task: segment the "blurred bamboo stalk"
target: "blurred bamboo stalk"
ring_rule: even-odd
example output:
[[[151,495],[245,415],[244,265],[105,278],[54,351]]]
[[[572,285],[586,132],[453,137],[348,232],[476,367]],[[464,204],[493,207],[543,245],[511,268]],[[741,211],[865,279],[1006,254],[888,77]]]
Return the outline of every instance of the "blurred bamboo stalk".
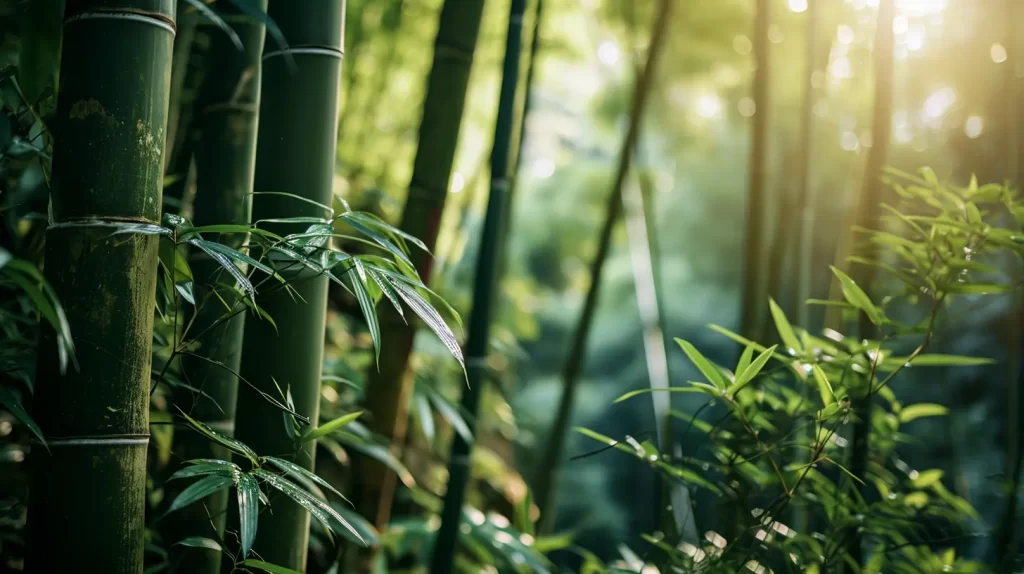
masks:
[[[853,227],[873,228],[878,224],[883,187],[881,176],[888,154],[892,120],[894,68],[894,34],[895,0],[880,0],[874,46],[875,70],[875,93],[872,134],[873,142],[867,161],[857,210]],[[852,397],[852,407],[855,417],[849,468],[853,476],[863,479],[866,475],[870,456],[869,440],[871,431],[872,399],[870,388],[873,383],[869,380],[863,386],[864,395]],[[860,264],[851,267],[850,276],[870,297],[874,293],[875,266]],[[847,547],[851,563],[847,565],[847,572],[856,572],[863,563],[863,536],[859,529],[854,529]],[[865,313],[861,313],[858,325],[858,338],[865,339],[873,335],[875,328]],[[859,255],[870,261],[877,260],[879,252],[878,245],[868,241]],[[858,489],[863,497],[867,492],[863,482],[850,486]]]
[[[753,87],[754,114],[753,118],[748,197],[747,203],[743,270],[742,276],[741,322],[740,333],[748,337],[756,335],[764,321],[765,297],[762,273],[764,269],[763,260],[764,250],[762,249],[765,200],[765,182],[767,174],[766,156],[767,152],[769,96],[770,71],[770,50],[769,31],[771,19],[771,0],[757,0],[753,41],[756,69]]]
[[[440,13],[432,66],[428,77],[414,165],[400,225],[401,230],[418,238],[433,252],[435,247],[446,202],[469,79],[477,43],[484,4],[483,0],[446,0]],[[408,323],[391,308],[379,310],[382,350],[377,369],[371,369],[364,404],[371,415],[367,423],[372,431],[388,439],[396,453],[405,443],[408,419],[408,405],[411,399],[414,382],[408,367],[416,330],[416,322]],[[355,500],[360,512],[380,529],[389,521],[397,480],[395,473],[376,461],[364,457],[356,460],[354,473]],[[409,254],[422,281],[428,285],[431,281],[434,259],[428,252],[417,251]]]
[[[469,338],[466,344],[466,363],[467,387],[462,394],[461,407],[468,416],[466,421],[475,437],[480,397],[486,380],[490,325],[498,276],[499,251],[504,243],[502,239],[512,177],[510,166],[512,154],[516,100],[521,56],[522,29],[526,0],[511,0],[497,117],[490,163],[491,184],[474,281],[473,306],[468,327]],[[453,438],[448,463],[448,481],[441,518],[441,524],[432,553],[430,573],[435,574],[449,574],[454,571],[454,557],[461,528],[464,502],[471,476],[472,443],[457,433]]]
[[[590,269],[590,284],[577,324],[563,371],[563,391],[545,452],[534,483],[535,499],[541,511],[540,533],[545,534],[553,530],[556,511],[555,492],[567,431],[570,423],[573,404],[585,358],[586,342],[595,313],[603,268],[610,250],[612,233],[620,215],[623,189],[640,132],[644,111],[668,32],[668,25],[674,4],[674,0],[659,0],[656,16],[652,24],[651,40],[645,64],[636,81],[627,132],[620,151],[616,175],[609,195],[605,218],[598,239],[598,249]]]

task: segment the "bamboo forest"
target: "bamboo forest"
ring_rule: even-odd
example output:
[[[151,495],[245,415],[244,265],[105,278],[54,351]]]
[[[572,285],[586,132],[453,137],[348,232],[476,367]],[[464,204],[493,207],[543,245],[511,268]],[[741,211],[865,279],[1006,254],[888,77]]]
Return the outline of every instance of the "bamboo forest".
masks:
[[[0,0],[0,574],[509,574],[786,574],[1024,573],[1024,39],[1024,0]]]

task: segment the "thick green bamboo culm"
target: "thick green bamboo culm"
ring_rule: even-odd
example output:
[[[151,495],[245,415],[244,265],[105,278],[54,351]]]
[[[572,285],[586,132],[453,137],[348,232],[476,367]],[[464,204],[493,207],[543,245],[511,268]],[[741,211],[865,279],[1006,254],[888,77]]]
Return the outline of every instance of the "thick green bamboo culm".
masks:
[[[874,61],[875,89],[872,134],[873,142],[866,164],[862,188],[856,211],[855,225],[862,228],[875,228],[879,223],[882,197],[882,171],[887,160],[892,120],[894,65],[894,41],[893,22],[895,15],[894,0],[880,0],[874,46]],[[849,466],[850,472],[865,482],[850,483],[851,487],[859,490],[862,497],[867,491],[867,469],[869,465],[872,397],[870,387],[872,382],[865,383],[865,394],[853,397],[852,406],[856,421],[854,425]],[[871,296],[876,267],[870,265],[853,265],[849,276]],[[864,563],[862,536],[858,528],[850,536],[848,549],[852,562],[859,566]],[[858,339],[874,338],[877,330],[865,314],[861,313],[858,326]],[[878,260],[878,245],[868,241],[860,255],[869,260]],[[848,565],[847,572],[854,572],[858,570]]]
[[[195,150],[196,186],[193,221],[196,225],[249,224],[256,152],[261,60],[264,41],[264,25],[258,20],[235,11],[228,3],[222,8],[221,15],[241,39],[244,51],[237,50],[226,33],[210,24],[211,46],[205,81],[196,104],[196,127],[200,136]],[[220,265],[200,252],[190,253],[190,265],[196,281],[196,314],[189,331],[198,334],[198,349],[182,358],[183,374],[189,385],[203,391],[203,395],[179,388],[174,395],[175,404],[194,418],[225,434],[233,434],[238,372],[240,365],[246,313],[236,313],[226,321],[222,318],[230,313],[220,301],[233,301],[234,280]],[[169,531],[176,535],[171,543],[189,536],[202,536],[218,540],[223,535],[230,491],[222,490],[210,496],[200,505],[192,505],[169,516]],[[222,553],[207,549],[171,545],[173,571],[191,574],[218,573],[221,567]],[[197,433],[182,429],[175,434],[174,455],[181,459],[210,458],[229,459],[230,451]],[[211,239],[239,248],[244,241],[244,235],[233,234]],[[266,0],[254,3],[255,8],[266,10]],[[170,483],[167,488],[187,486]]]
[[[313,9],[308,3],[291,0],[270,0],[267,11],[289,43],[286,49],[267,42],[262,59],[262,76],[252,219],[326,216],[320,207],[286,195],[258,195],[260,191],[291,194],[329,206],[332,200],[344,31],[345,0],[323,0]],[[240,374],[250,383],[272,396],[280,397],[278,388],[290,391],[297,412],[315,422],[318,418],[328,283],[326,276],[283,272],[298,294],[295,298],[283,290],[258,294],[256,299],[276,323],[250,316],[246,322]],[[298,452],[284,427],[282,412],[246,385],[241,385],[237,396],[236,437],[259,453],[289,457],[295,463],[312,470],[314,443],[307,443]],[[287,498],[271,498],[273,512],[261,515],[254,550],[267,562],[301,571],[305,568],[310,521],[309,513]],[[265,227],[281,234],[305,230],[305,224],[273,224]]]
[[[403,231],[421,239],[430,251],[434,249],[447,196],[468,83],[483,12],[484,0],[446,0],[441,11],[432,66],[428,79],[414,165],[400,227]],[[381,308],[380,315],[382,349],[377,369],[371,369],[365,403],[369,428],[390,440],[392,445],[404,445],[408,418],[407,409],[413,385],[407,369],[415,332],[415,323],[406,324],[394,310]],[[397,476],[375,460],[358,459],[356,504],[363,515],[380,527],[387,523],[397,483]],[[421,279],[429,285],[433,261],[430,254],[415,250],[411,258]]]
[[[162,174],[175,11],[174,0],[70,0],[66,1],[57,117],[60,127],[54,150],[51,224],[46,235],[45,274],[64,306],[77,352],[78,367],[59,373],[54,332],[44,332],[38,365],[34,414],[47,439],[47,446],[32,446],[33,478],[29,508],[26,571],[43,573],[92,572],[139,574],[143,567],[146,464],[153,314],[157,273],[158,236],[130,231],[131,225],[160,223]]]
[[[511,169],[517,89],[519,83],[523,19],[527,0],[511,0],[498,109],[490,161],[490,189],[474,278],[473,307],[469,323],[466,351],[467,386],[461,397],[461,408],[469,415],[467,421],[475,435],[475,425],[482,388],[485,383],[487,355],[494,296],[497,287],[499,252],[501,248],[512,177]],[[432,554],[430,573],[435,574],[448,574],[454,571],[454,556],[460,531],[463,506],[471,475],[471,454],[473,445],[455,433],[449,455],[447,489],[445,493],[440,527]]]
[[[605,219],[599,235],[598,249],[590,267],[590,284],[580,314],[562,376],[564,386],[548,441],[534,484],[534,499],[541,511],[541,533],[550,532],[554,526],[556,511],[555,493],[560,465],[576,392],[584,363],[587,339],[596,310],[599,289],[604,265],[611,247],[612,233],[621,213],[623,189],[639,137],[644,111],[666,38],[674,0],[659,0],[646,61],[636,80],[630,113],[628,130],[619,153],[617,170],[609,195]]]
[[[770,53],[769,31],[771,0],[757,0],[754,30],[754,47],[756,70],[753,85],[753,97],[755,112],[753,119],[748,198],[746,218],[741,309],[741,334],[750,337],[764,324],[764,287],[761,274],[763,231],[767,163],[766,159],[769,103]]]

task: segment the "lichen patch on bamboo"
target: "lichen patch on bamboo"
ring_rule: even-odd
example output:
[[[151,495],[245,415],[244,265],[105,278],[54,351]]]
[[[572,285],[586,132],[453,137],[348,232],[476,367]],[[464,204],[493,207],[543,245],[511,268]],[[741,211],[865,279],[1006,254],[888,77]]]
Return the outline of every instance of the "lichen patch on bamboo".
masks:
[[[158,133],[155,137],[145,124],[141,119],[137,121],[136,126],[138,136],[137,145],[142,159],[151,159],[158,162],[162,156],[162,143],[164,138]]]
[[[69,114],[70,119],[85,119],[91,116],[96,115],[103,119],[105,123],[112,127],[118,124],[117,120],[100,102],[93,98],[85,100],[80,100],[72,104]]]

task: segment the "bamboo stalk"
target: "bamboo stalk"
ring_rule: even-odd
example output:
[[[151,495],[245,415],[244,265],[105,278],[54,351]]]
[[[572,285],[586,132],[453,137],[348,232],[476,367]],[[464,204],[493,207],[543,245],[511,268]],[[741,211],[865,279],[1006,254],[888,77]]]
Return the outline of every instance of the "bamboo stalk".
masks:
[[[414,166],[400,226],[403,231],[421,239],[430,251],[434,249],[447,196],[466,93],[483,11],[483,0],[446,0],[441,11],[431,71],[428,78]],[[415,323],[406,324],[393,309],[380,309],[381,339],[383,347],[377,369],[371,371],[366,391],[365,406],[372,415],[367,424],[375,432],[390,439],[393,449],[405,443],[408,418],[407,410],[414,384],[407,370],[415,332]],[[363,458],[357,461],[357,502],[359,510],[379,528],[388,523],[398,476],[376,461]],[[426,284],[430,281],[433,259],[431,255],[415,251],[411,257],[419,275]]]
[[[62,128],[54,148],[51,224],[47,232],[45,274],[64,307],[76,345],[79,367],[61,375],[55,356],[57,342],[52,330],[44,330],[37,374],[35,416],[47,439],[48,447],[37,445],[32,448],[34,470],[29,509],[27,571],[52,573],[79,572],[140,573],[143,567],[146,461],[153,314],[157,273],[158,236],[130,231],[133,224],[158,224],[175,12],[173,0],[70,0],[66,3],[57,116]]]
[[[813,112],[816,96],[816,90],[813,84],[814,73],[818,68],[818,40],[819,0],[809,0],[806,14],[806,32],[804,88],[803,100],[801,105],[800,142],[797,173],[798,181],[795,205],[800,214],[800,226],[793,250],[793,255],[797,271],[797,288],[792,307],[796,311],[796,324],[813,333],[817,330],[810,325],[807,301],[811,296],[814,261],[814,221],[815,213],[814,198],[811,193],[812,164],[815,120]],[[806,531],[809,518],[806,508],[796,506],[793,512],[793,527],[799,532]],[[805,399],[809,397],[810,387],[804,384],[802,392]],[[814,440],[813,433],[808,431],[805,438],[809,441]]]
[[[597,254],[591,264],[590,274],[591,282],[580,314],[563,373],[564,388],[554,423],[534,487],[536,501],[541,511],[541,533],[550,532],[553,527],[556,512],[555,495],[559,468],[574,401],[585,358],[586,342],[597,305],[597,297],[604,264],[610,249],[612,232],[618,220],[622,203],[622,191],[638,139],[646,103],[667,34],[667,28],[674,2],[670,0],[659,0],[646,62],[638,75],[634,91],[628,130],[620,151],[617,171],[609,196],[605,220],[600,231]]]
[[[267,43],[263,52],[260,110],[254,188],[257,192],[283,192],[330,206],[332,199],[344,34],[345,0],[318,1],[316,10],[295,0],[271,0],[267,11],[289,42],[287,49]],[[267,320],[252,318],[246,321],[240,375],[270,396],[281,397],[278,389],[290,391],[295,411],[315,422],[318,415],[327,300],[327,277],[310,273],[283,271],[297,294],[294,299],[284,290],[257,296],[259,303],[275,321],[276,328]],[[302,467],[312,470],[314,443],[306,443],[297,451],[283,423],[282,412],[244,384],[237,394],[236,437],[260,453],[284,456]],[[310,519],[306,511],[287,498],[272,499],[273,512],[261,517],[254,549],[267,562],[298,570],[305,567]],[[319,206],[281,195],[255,195],[251,214],[254,221],[268,218],[325,216]],[[279,223],[265,226],[278,234],[305,230],[304,224]]]
[[[893,92],[893,58],[894,42],[893,21],[895,14],[894,0],[880,0],[874,47],[875,65],[875,93],[873,127],[873,142],[867,161],[855,222],[856,227],[870,228],[878,224],[882,190],[881,173],[887,158],[891,128]],[[853,476],[865,479],[870,456],[871,404],[870,381],[867,382],[864,396],[853,396],[852,405],[856,420],[853,431],[850,470]],[[849,276],[871,296],[876,267],[870,265],[854,265]],[[863,563],[862,536],[858,528],[852,535],[848,548],[851,559],[858,566]],[[860,338],[867,338],[874,332],[874,326],[862,312],[858,326]],[[869,260],[875,260],[878,255],[878,246],[870,242],[861,255]],[[855,485],[863,496],[866,492],[866,481]],[[848,564],[848,571],[854,571]]]
[[[196,125],[201,136],[195,153],[196,187],[194,223],[198,225],[229,224],[249,225],[256,153],[261,61],[265,25],[228,4],[222,8],[222,15],[242,41],[244,51],[237,51],[227,34],[218,30],[212,31],[208,72],[197,104]],[[196,281],[196,315],[191,327],[193,332],[200,333],[196,354],[182,357],[183,374],[188,384],[204,393],[200,396],[186,389],[177,389],[174,398],[176,405],[194,418],[225,434],[233,434],[238,379],[235,375],[240,369],[245,313],[238,313],[226,321],[220,320],[229,312],[220,301],[233,301],[234,280],[214,261],[200,252],[192,252],[190,265]],[[207,498],[202,505],[192,505],[168,517],[173,523],[172,543],[187,536],[203,536],[219,540],[223,535],[230,490],[222,490]],[[219,572],[223,556],[220,552],[185,546],[172,546],[172,561],[179,572],[199,574]],[[230,451],[197,433],[185,431],[174,435],[174,453],[182,459],[208,458],[229,459]],[[245,241],[245,235],[232,234],[213,239],[239,249]],[[261,0],[252,7],[265,12],[267,1]],[[174,499],[171,491],[166,498]]]
[[[486,376],[490,326],[498,275],[499,251],[503,243],[505,215],[508,205],[512,174],[510,168],[512,158],[516,100],[521,56],[522,26],[527,0],[511,0],[501,84],[493,146],[490,158],[491,183],[474,280],[473,307],[469,324],[469,337],[466,346],[467,387],[461,396],[461,407],[468,415],[467,422],[475,436],[479,402]],[[441,518],[441,525],[432,554],[430,573],[435,574],[448,574],[454,571],[454,557],[460,530],[463,506],[471,475],[471,455],[473,445],[455,432],[449,456],[448,481]]]
[[[771,18],[771,0],[757,0],[754,31],[754,49],[756,69],[753,85],[753,97],[755,112],[753,119],[746,229],[745,234],[742,294],[741,334],[749,337],[759,332],[764,319],[764,303],[762,279],[762,254],[765,182],[767,173],[766,156],[767,151],[770,69],[770,42],[768,36]]]

